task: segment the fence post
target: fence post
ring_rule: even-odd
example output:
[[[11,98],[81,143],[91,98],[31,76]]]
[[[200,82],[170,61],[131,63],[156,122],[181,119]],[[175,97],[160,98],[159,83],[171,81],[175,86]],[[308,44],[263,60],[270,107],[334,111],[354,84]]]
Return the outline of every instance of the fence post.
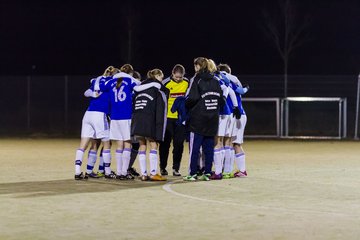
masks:
[[[356,108],[355,119],[355,130],[354,139],[358,140],[359,139],[358,136],[358,126],[359,110],[359,102],[360,86],[360,74],[358,75],[357,92]]]
[[[64,113],[65,133],[68,133],[68,77],[69,76],[65,75],[64,80]]]
[[[31,109],[30,111],[31,104],[30,106],[31,102],[31,90],[30,86],[31,82],[31,76],[27,76],[27,131],[30,132],[31,116]]]
[[[343,138],[346,138],[347,136],[347,98],[344,98],[343,103]]]

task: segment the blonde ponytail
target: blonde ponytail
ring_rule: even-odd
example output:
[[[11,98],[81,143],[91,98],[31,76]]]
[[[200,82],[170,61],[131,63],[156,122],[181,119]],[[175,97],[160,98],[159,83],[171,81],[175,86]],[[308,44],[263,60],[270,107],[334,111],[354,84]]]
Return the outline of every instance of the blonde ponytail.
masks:
[[[159,69],[153,69],[149,71],[148,70],[147,77],[147,78],[156,80],[156,77],[154,76],[160,75],[158,76],[164,77],[164,76],[163,72]]]

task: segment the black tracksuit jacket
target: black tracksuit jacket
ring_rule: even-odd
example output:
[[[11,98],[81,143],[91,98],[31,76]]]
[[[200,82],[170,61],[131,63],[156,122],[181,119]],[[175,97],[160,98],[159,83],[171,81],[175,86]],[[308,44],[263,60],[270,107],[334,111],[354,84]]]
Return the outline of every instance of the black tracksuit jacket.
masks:
[[[131,127],[131,135],[146,137],[153,139],[156,141],[163,141],[166,127],[167,113],[167,100],[169,92],[167,88],[162,85],[159,81],[151,79],[146,79],[141,85],[144,89],[137,91],[137,87],[134,88],[133,105],[133,109]]]
[[[214,75],[208,72],[200,72],[196,74],[196,75],[192,83],[189,93],[185,102],[185,105],[189,112],[188,131],[196,133],[205,136],[216,136],[218,131],[219,119],[219,111],[221,106],[223,106],[224,102],[219,82],[214,77]]]

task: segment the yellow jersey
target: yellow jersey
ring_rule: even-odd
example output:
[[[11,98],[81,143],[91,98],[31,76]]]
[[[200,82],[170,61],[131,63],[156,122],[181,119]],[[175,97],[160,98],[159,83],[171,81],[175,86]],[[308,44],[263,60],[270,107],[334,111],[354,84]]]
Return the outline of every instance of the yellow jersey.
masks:
[[[188,79],[184,78],[181,81],[177,82],[170,78],[168,78],[163,81],[164,86],[170,90],[169,98],[168,101],[168,105],[167,118],[172,118],[176,119],[178,118],[178,114],[177,112],[173,113],[172,114],[171,109],[173,105],[176,98],[180,96],[185,96],[189,83]]]

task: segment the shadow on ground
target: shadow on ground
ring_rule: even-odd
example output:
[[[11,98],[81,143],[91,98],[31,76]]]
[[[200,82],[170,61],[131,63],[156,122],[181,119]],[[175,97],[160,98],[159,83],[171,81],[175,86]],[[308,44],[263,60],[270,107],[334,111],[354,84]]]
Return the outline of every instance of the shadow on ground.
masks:
[[[61,180],[41,181],[24,182],[8,183],[4,183],[0,184],[0,195],[12,194],[14,198],[25,198],[47,196],[51,196],[69,194],[90,193],[101,192],[110,192],[137,188],[141,188],[161,186],[172,181],[176,181],[178,183],[186,183],[177,178],[173,178],[169,177],[167,181],[156,182],[148,181],[145,182],[140,180],[124,181],[108,179],[93,179],[77,181],[70,179]]]

